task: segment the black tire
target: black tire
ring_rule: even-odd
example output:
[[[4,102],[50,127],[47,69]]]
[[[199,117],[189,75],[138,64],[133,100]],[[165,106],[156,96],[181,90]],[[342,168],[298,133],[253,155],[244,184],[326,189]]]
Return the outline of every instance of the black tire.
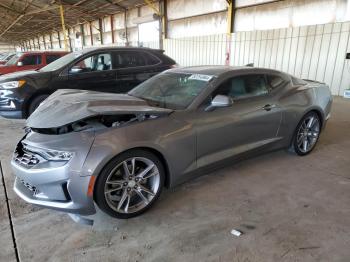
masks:
[[[318,141],[320,134],[322,125],[321,120],[319,116],[315,111],[311,111],[304,116],[299,123],[294,133],[291,148],[293,152],[300,156],[304,156],[312,152],[312,151],[315,147]],[[309,122],[311,118],[315,120],[312,121],[316,121],[314,125],[313,124],[313,128],[315,128],[314,132],[309,128],[306,130],[304,130],[305,124],[307,128],[307,126],[308,120]],[[310,143],[310,147],[306,149],[300,147],[305,147],[302,145],[300,145],[301,139],[306,140]],[[308,133],[313,133],[311,137],[307,136]],[[317,132],[317,136],[315,134],[316,134]]]
[[[27,117],[29,117],[37,108],[49,95],[39,95],[35,97],[34,97],[30,103],[28,109],[28,113]]]
[[[117,156],[107,164],[97,178],[94,188],[94,199],[99,208],[106,213],[113,217],[121,219],[126,219],[138,216],[145,212],[156,202],[160,195],[164,184],[165,174],[164,167],[162,163],[157,156],[150,152],[145,150],[136,149],[134,150],[130,150]],[[127,160],[135,157],[140,158],[144,158],[148,159],[152,161],[159,172],[159,181],[158,179],[159,184],[158,189],[153,198],[147,205],[140,210],[130,213],[119,212],[116,210],[110,207],[105,193],[105,189],[107,180],[111,173],[115,172],[113,170]],[[117,196],[121,198],[122,192]],[[119,204],[120,200],[119,202],[115,202],[115,205]],[[121,191],[125,189],[120,189]],[[119,192],[116,192],[117,195]],[[133,194],[134,192],[129,193]]]

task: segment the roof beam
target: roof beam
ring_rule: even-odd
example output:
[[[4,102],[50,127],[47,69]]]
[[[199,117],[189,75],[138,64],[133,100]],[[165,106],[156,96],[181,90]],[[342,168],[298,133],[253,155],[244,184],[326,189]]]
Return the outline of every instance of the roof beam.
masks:
[[[0,37],[2,36],[16,24],[24,15],[19,15],[4,31],[0,33]]]
[[[24,14],[30,5],[33,0],[32,0],[28,2],[26,2],[25,8],[24,6],[22,14],[19,15],[5,30],[0,33],[0,37],[1,37],[16,24],[20,19],[24,17]]]
[[[147,5],[152,9],[153,9],[154,12],[159,16],[161,16],[159,9],[160,8],[157,8],[155,4],[149,0],[144,0]]]
[[[123,6],[118,3],[116,3],[112,0],[104,0],[107,2],[112,5],[114,5],[120,8],[125,11],[127,10],[127,8]]]
[[[65,10],[65,18],[66,26],[69,27],[96,20],[107,15],[125,12],[128,10],[128,6],[135,6],[144,5],[146,0],[135,1],[135,4],[127,4],[119,0],[77,0],[72,3],[67,0],[41,0],[41,2],[37,0],[11,0],[13,1],[17,1],[18,5],[12,5],[10,1],[6,1],[0,0],[0,12],[2,13],[0,16],[0,39],[7,39],[5,38],[21,40],[28,37],[37,37],[38,31],[41,30],[40,34],[45,32],[59,29],[60,16],[58,10],[60,4],[62,4]],[[154,2],[154,0],[148,0],[147,2]],[[22,33],[17,32],[22,31]]]
[[[65,6],[65,8],[66,12],[72,9],[76,10],[78,12],[82,15],[88,16],[93,18],[94,19],[98,19],[90,13],[85,11],[86,10],[82,10],[82,8],[77,4],[80,4],[86,1],[84,0],[79,2],[73,5],[70,4],[63,0],[62,1],[62,2]],[[91,10],[90,12],[91,12],[95,10]],[[85,21],[88,22],[90,21]]]
[[[72,5],[74,6],[78,6],[83,3],[89,0],[82,0],[74,4]]]
[[[0,7],[1,7],[7,10],[15,13],[20,15],[21,14],[22,14],[20,11],[16,10],[11,7],[8,6],[3,3],[0,2]]]
[[[23,14],[25,15],[32,15],[48,11],[54,10],[60,8],[57,6],[53,6],[55,7],[49,7],[33,11]]]

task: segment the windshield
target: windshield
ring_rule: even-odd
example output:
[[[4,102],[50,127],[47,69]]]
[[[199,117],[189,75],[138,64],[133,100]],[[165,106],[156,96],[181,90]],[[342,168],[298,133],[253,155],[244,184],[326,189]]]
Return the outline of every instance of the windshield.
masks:
[[[12,56],[12,58],[7,61],[6,65],[14,65],[16,64],[18,60],[21,55],[22,54],[16,54]]]
[[[131,95],[146,100],[150,105],[177,110],[186,109],[198,95],[205,89],[212,77],[211,76],[195,74],[173,73],[168,72],[153,77],[139,85],[128,93]]]
[[[52,62],[39,70],[39,72],[45,72],[54,71],[61,68],[74,60],[78,57],[82,55],[82,53],[80,52],[72,52],[74,53],[70,53]]]

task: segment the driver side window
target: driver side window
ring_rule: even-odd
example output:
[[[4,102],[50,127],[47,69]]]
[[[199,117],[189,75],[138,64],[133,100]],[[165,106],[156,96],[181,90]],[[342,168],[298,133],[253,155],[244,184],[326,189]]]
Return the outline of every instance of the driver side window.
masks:
[[[228,96],[232,98],[245,98],[264,95],[268,93],[268,84],[267,86],[265,75],[260,74],[252,75],[247,75],[235,77],[229,79],[224,82],[217,88],[212,97],[214,97],[217,95],[223,95]]]
[[[69,73],[71,74],[82,73],[91,72],[102,71],[111,70],[112,68],[112,64],[111,55],[107,53],[108,54],[96,54],[88,57],[78,62],[70,69]]]
[[[24,66],[28,65],[29,66],[33,65],[37,65],[41,64],[41,55],[26,55],[21,61]]]

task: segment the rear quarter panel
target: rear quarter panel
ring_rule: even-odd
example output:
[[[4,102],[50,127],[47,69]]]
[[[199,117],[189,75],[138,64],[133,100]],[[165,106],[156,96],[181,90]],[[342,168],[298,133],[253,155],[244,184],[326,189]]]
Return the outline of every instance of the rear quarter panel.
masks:
[[[317,111],[320,115],[324,127],[324,123],[330,113],[332,101],[332,97],[329,89],[327,85],[321,83],[313,82],[308,82],[308,84],[304,86],[292,86],[282,95],[280,99],[280,103],[284,110],[284,116],[280,128],[280,133],[284,138],[283,142],[286,147],[290,144],[296,128],[298,124],[304,115],[313,110]]]

